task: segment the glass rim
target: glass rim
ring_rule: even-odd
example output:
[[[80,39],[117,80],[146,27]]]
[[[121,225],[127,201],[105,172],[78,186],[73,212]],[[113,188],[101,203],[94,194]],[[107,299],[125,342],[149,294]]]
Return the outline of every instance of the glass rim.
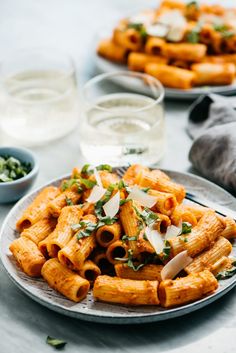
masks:
[[[2,58],[0,62],[0,82],[3,83],[4,79],[3,71],[4,65],[5,64],[6,64],[12,60],[17,60],[17,54],[19,55],[21,54],[30,55],[35,52],[41,52],[46,55],[45,56],[56,53],[57,52],[61,54],[68,61],[70,68],[65,72],[63,76],[59,78],[57,78],[58,81],[63,80],[75,74],[76,72],[75,63],[73,58],[71,54],[62,49],[53,47],[41,46],[37,46],[33,47],[30,47],[20,48],[13,50],[3,57]],[[18,83],[18,79],[13,78],[10,79]],[[59,60],[61,57],[60,55]]]
[[[119,70],[121,71],[115,71],[111,73],[103,73],[95,76],[86,82],[82,90],[82,93],[84,101],[91,104],[91,102],[86,96],[86,90],[88,89],[95,84],[103,80],[104,80],[118,76],[127,76],[140,78],[144,79],[145,78],[153,81],[156,85],[160,91],[158,98],[153,98],[153,102],[147,104],[145,107],[139,108],[132,110],[132,112],[141,112],[147,110],[160,103],[163,101],[165,95],[165,91],[164,87],[160,81],[154,77],[148,74],[144,73],[129,71]],[[98,104],[94,103],[93,107],[102,111],[109,112],[111,111],[111,109],[102,107]],[[147,94],[133,90],[133,92],[132,93],[145,95]],[[114,80],[112,83],[117,84],[117,86],[122,86]],[[125,91],[121,93],[129,93],[131,92]]]

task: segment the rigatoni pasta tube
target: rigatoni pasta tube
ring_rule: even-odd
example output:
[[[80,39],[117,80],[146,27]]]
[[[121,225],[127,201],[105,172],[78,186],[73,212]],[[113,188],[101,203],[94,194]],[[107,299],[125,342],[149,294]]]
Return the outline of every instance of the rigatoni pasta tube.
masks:
[[[185,268],[185,270],[188,274],[190,273],[204,271],[202,270],[207,269],[211,271],[212,267],[218,260],[224,256],[228,256],[231,252],[232,250],[232,246],[230,242],[225,238],[223,237],[219,237],[210,249],[203,252],[199,255],[195,257],[191,263]]]
[[[34,200],[27,208],[24,212],[21,218],[17,221],[16,226],[17,230],[21,232],[22,231],[26,228],[30,227],[32,224],[36,223],[39,219],[47,217],[49,213],[48,212],[46,208],[48,203],[55,198],[60,194],[60,190],[57,187],[51,186],[45,188],[38,194]]]
[[[182,278],[178,278],[173,280],[168,279],[161,282],[159,288],[159,295],[160,301],[162,306],[166,308],[171,307],[182,305],[200,299],[206,295],[216,290],[218,286],[218,282],[214,276],[210,271],[206,270],[198,273],[194,273]]]
[[[143,53],[135,52],[133,52],[129,54],[128,59],[128,68],[131,70],[136,71],[140,71],[140,72],[144,71],[145,67],[146,64],[151,63],[167,64],[167,59],[163,57],[154,55],[150,55]]]
[[[104,57],[109,60],[120,63],[125,63],[127,58],[127,49],[115,43],[110,39],[105,39],[100,41],[98,46],[97,48],[97,52],[100,56]]]
[[[66,190],[55,198],[50,202],[48,203],[47,208],[48,212],[54,217],[59,217],[60,214],[63,208],[67,206],[67,200],[69,200],[73,203],[71,204],[76,204],[79,200],[81,198],[81,194],[80,194],[75,190],[68,189]]]
[[[82,211],[80,207],[81,206],[67,206],[62,209],[60,216],[59,216],[57,225],[50,240],[50,241],[47,246],[47,250],[51,258],[52,257],[56,257],[58,252],[59,251],[69,242],[72,237],[74,232],[71,226],[79,222],[82,216]]]
[[[95,281],[93,291],[93,295],[96,300],[112,303],[116,303],[130,305],[159,305],[158,290],[158,281],[140,281],[128,279],[124,279],[116,277],[110,277],[105,275],[103,276],[98,276]]]
[[[138,164],[134,164],[129,167],[128,168],[124,174],[122,179],[127,183],[130,185],[133,185],[135,182],[136,175],[142,171],[148,172],[150,171],[149,168]]]
[[[206,54],[207,47],[203,44],[181,43],[165,43],[161,49],[161,54],[166,57],[171,59],[186,60],[192,62],[199,62]]]
[[[96,239],[99,245],[103,247],[107,247],[112,243],[115,241],[120,239],[121,233],[121,227],[119,223],[117,222],[114,223],[110,225],[105,225],[99,228],[96,233]]]
[[[43,240],[53,231],[55,227],[57,222],[55,218],[45,218],[41,219],[30,227],[25,229],[21,234],[21,236],[24,236],[30,239],[31,239],[37,246],[39,242]]]
[[[78,231],[71,239],[58,253],[58,259],[63,265],[68,267],[72,269],[80,270],[83,266],[84,262],[88,257],[96,246],[95,233],[93,232],[90,236],[82,238],[78,240],[77,237]],[[83,220],[87,220],[92,223],[96,223],[96,217],[92,215],[87,215],[83,217]]]
[[[153,76],[159,80],[164,86],[173,88],[188,89],[192,87],[195,81],[196,75],[193,71],[180,68],[168,65],[162,64],[150,63],[145,65],[145,72],[150,75]]]
[[[104,274],[110,274],[112,273],[114,269],[113,264],[111,264],[108,260],[104,251],[100,251],[96,253],[93,258],[94,263],[99,267],[103,275]]]
[[[171,216],[170,217],[173,225],[178,226],[182,222],[187,222],[194,226],[197,224],[197,220],[193,212],[189,211],[183,204],[179,204],[174,210]]]
[[[142,38],[139,32],[133,28],[123,29],[116,28],[113,32],[113,36],[112,38],[114,43],[128,50],[137,51],[141,49],[143,42]]]
[[[145,52],[149,55],[151,55],[156,56],[157,54],[159,57],[162,51],[162,47],[164,46],[165,42],[163,39],[154,37],[150,37],[147,41],[145,47]]]
[[[174,182],[163,177],[159,177],[159,176],[151,172],[146,172],[140,171],[142,172],[138,173],[135,179],[135,183],[142,187],[149,187],[152,189],[173,194],[174,194],[176,198],[179,203],[185,198],[185,188],[181,185]]]
[[[228,85],[232,83],[235,77],[235,65],[232,63],[200,63],[196,64],[193,64],[191,67],[192,71],[196,74],[195,78],[194,83],[197,86],[208,85]]]
[[[42,269],[42,275],[49,285],[51,287],[59,292],[65,296],[69,299],[75,302],[79,302],[86,297],[90,286],[89,281],[88,281],[77,274],[60,264],[56,258],[54,258],[47,261],[44,265]]]
[[[155,205],[153,206],[153,210],[157,210],[156,211],[168,216],[170,216],[174,209],[177,205],[177,201],[175,196],[173,194],[162,192],[155,190],[150,189],[147,193],[152,196],[156,197],[157,201]]]
[[[225,228],[221,235],[226,238],[229,239],[231,239],[236,238],[236,222],[230,217],[225,217],[224,219],[226,227]]]
[[[106,255],[106,256],[109,262],[113,264],[118,263],[121,261],[116,259],[117,258],[128,258],[128,249],[127,245],[123,242],[119,240],[114,242],[107,248]]]
[[[192,230],[191,232],[186,238],[187,241],[183,241],[182,236],[175,237],[169,240],[171,248],[171,253],[173,257],[183,250],[187,250],[189,256],[195,256],[211,245],[222,233],[225,227],[225,225],[221,219],[215,213],[215,212],[210,210],[204,214],[196,226]]]
[[[146,265],[142,267],[137,271],[135,271],[126,264],[115,264],[115,270],[117,277],[129,279],[140,280],[154,280],[161,281],[161,270],[163,269],[163,265],[149,264]]]
[[[135,210],[136,204],[131,200],[122,205],[121,207],[120,216],[121,223],[125,232],[125,234],[129,237],[131,237],[138,236],[140,232],[140,225],[142,224]],[[128,242],[128,243],[133,252],[136,253],[137,249],[137,245],[136,240],[132,240]]]
[[[41,269],[46,260],[42,254],[39,250],[34,242],[29,239],[25,237],[21,237],[19,238],[14,240],[11,244],[9,248],[12,253],[20,266],[26,274],[32,277],[39,277],[41,274]]]
[[[93,283],[97,277],[97,276],[101,275],[101,271],[99,267],[92,261],[90,260],[86,260],[83,264],[83,265],[79,272],[80,276],[86,279],[91,283]]]
[[[205,213],[210,210],[209,208],[195,204],[182,204],[182,209],[183,209],[190,212],[196,218],[197,222],[198,222]],[[191,221],[190,223],[192,224]]]

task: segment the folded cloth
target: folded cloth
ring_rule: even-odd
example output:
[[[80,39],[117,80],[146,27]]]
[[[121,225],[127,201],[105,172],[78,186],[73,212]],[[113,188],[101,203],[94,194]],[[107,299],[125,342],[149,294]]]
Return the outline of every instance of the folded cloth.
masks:
[[[236,98],[231,98],[224,97],[214,94],[210,94],[198,98],[190,108],[189,118],[187,130],[189,134],[194,140],[194,141],[189,153],[189,158],[195,168],[205,177],[217,183],[236,195],[236,112],[234,103],[236,108]]]

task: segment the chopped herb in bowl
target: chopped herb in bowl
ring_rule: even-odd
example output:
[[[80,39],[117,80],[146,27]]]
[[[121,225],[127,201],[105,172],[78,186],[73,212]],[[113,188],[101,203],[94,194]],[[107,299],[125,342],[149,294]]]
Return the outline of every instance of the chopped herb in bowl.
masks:
[[[11,156],[0,156],[0,183],[9,182],[19,179],[27,175],[32,169],[31,165],[32,164],[23,162]]]

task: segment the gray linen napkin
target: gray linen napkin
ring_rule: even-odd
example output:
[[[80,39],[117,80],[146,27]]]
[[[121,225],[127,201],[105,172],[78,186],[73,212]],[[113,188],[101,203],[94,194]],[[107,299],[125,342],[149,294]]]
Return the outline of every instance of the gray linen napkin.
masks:
[[[199,97],[190,108],[188,125],[187,130],[189,134],[194,140],[194,141],[189,153],[189,158],[193,165],[204,177],[217,183],[236,195],[236,109],[236,97],[223,97],[215,94],[212,94]]]

